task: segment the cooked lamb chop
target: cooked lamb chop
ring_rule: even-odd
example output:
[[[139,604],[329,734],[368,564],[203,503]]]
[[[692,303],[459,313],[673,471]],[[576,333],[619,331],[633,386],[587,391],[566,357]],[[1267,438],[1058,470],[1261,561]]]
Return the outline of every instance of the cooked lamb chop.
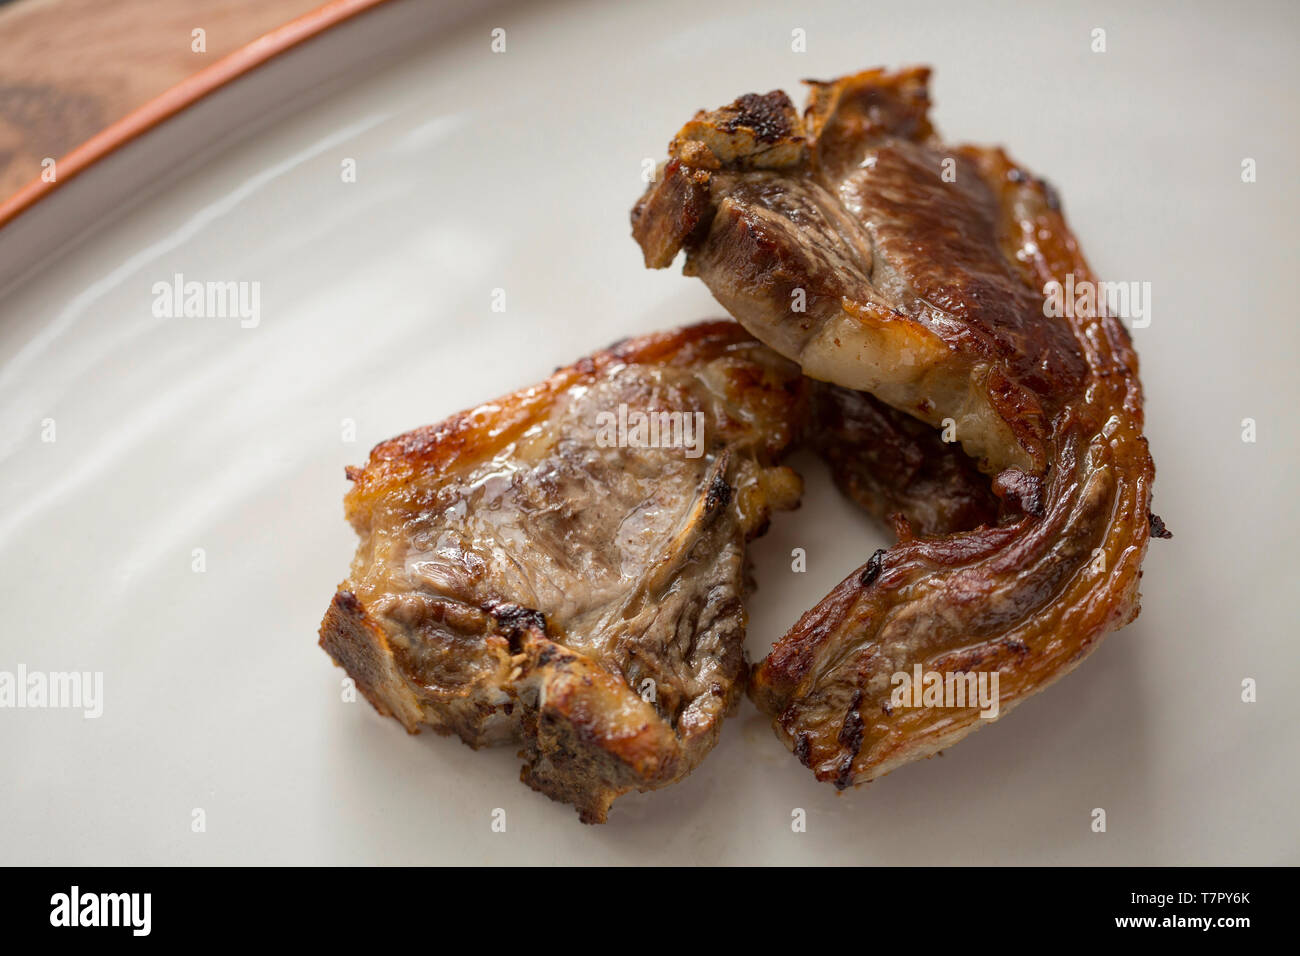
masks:
[[[750,691],[789,748],[820,778],[846,788],[953,743],[981,725],[978,709],[900,706],[892,692],[898,674],[998,672],[1001,714],[1077,666],[1108,632],[1131,621],[1138,613],[1138,576],[1150,533],[1164,527],[1148,510],[1154,470],[1145,441],[1137,361],[1127,332],[1114,317],[1085,309],[1063,318],[1044,315],[1045,284],[1093,281],[1052,189],[995,149],[943,146],[928,121],[927,69],[871,71],[832,82],[815,82],[802,120],[783,92],[745,96],[719,111],[698,113],[670,143],[670,160],[632,212],[633,232],[650,267],[665,267],[685,247],[687,274],[698,275],[741,323],[816,379],[871,394],[933,426],[947,426],[989,475],[1004,519],[992,524],[976,489],[969,505],[918,516],[921,532],[953,531],[967,520],[980,526],[955,533],[915,539],[905,527],[898,546],[876,554],[798,622],[756,669]],[[856,453],[833,446],[863,430],[851,422],[822,443],[849,490],[879,510],[890,505],[869,483],[845,482],[844,469],[899,480],[869,467],[879,448]],[[853,410],[842,394],[831,393],[833,412]]]
[[[475,746],[521,742],[524,782],[552,798],[574,804],[584,822],[603,822],[614,798],[628,791],[660,788],[690,773],[716,741],[722,720],[742,696],[747,668],[743,653],[745,544],[765,530],[771,510],[797,506],[800,478],[778,462],[791,446],[806,408],[805,381],[796,368],[727,320],[628,341],[559,371],[544,383],[377,445],[366,468],[348,469],[347,516],[362,539],[349,578],[340,586],[321,628],[321,644],[382,714],[394,716],[412,733],[425,725]],[[641,415],[658,417],[655,432]]]

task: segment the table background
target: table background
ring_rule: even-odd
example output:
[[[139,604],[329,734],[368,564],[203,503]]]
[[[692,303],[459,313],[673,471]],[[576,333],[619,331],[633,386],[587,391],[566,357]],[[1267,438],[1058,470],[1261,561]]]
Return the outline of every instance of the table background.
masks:
[[[105,127],[192,74],[271,29],[319,6],[323,0],[19,0],[0,6],[0,200],[39,175],[43,157],[58,158]],[[190,46],[194,28],[206,30],[206,53],[195,53]]]

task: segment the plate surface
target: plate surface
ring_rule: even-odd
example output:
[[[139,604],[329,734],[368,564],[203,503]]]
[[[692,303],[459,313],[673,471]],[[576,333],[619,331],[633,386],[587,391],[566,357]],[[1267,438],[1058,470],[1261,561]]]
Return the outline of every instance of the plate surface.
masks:
[[[938,863],[1298,863],[1295,653],[1297,333],[1292,286],[1300,211],[1293,95],[1300,82],[1295,9],[1184,4],[1162,12],[1114,2],[1074,13],[1027,5],[811,5],[795,13],[727,3],[659,3],[652,14],[596,3],[507,8],[444,31],[386,67],[246,133],[250,112],[227,108],[216,144],[79,244],[54,254],[0,299],[0,575],[6,584],[0,670],[103,672],[102,711],[0,709],[0,860],[16,863]],[[949,141],[998,142],[1057,186],[1094,267],[1107,279],[1152,283],[1150,325],[1137,331],[1157,475],[1155,505],[1177,537],[1151,544],[1141,616],[1067,680],[946,753],[844,795],[812,781],[747,703],[698,772],[670,790],[620,799],[606,827],[581,827],[572,811],[521,786],[512,749],[474,753],[453,739],[408,735],[365,705],[341,700],[341,674],[316,646],[316,627],[356,543],[342,516],[343,466],[363,462],[372,443],[528,383],[617,338],[721,313],[698,281],[643,269],[627,223],[643,167],[694,109],[760,91],[877,64],[933,63],[936,124]],[[758,542],[748,647],[754,657],[886,538],[837,495],[817,463],[806,460],[807,502]],[[186,280],[258,283],[258,319],[157,317],[155,284]],[[298,51],[326,78],[332,67],[313,41]],[[149,135],[118,156],[156,164]],[[95,168],[67,188],[108,190],[111,182]],[[807,573],[791,572],[793,548],[807,549]],[[1242,159],[1256,160],[1259,181],[1242,183]],[[1244,679],[1258,681],[1258,703],[1241,701]],[[490,52],[494,27],[506,29],[506,52]],[[1091,831],[1096,807],[1107,810],[1107,833]],[[1094,27],[1106,30],[1106,53],[1092,52]],[[807,832],[791,832],[796,808],[807,812]]]

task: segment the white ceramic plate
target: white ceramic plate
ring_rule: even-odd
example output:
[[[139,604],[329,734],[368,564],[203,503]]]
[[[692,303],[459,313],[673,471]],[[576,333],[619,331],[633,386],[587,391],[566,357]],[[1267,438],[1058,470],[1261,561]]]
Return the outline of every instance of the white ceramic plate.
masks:
[[[0,261],[11,285],[0,301],[0,578],[4,583],[0,670],[102,671],[102,717],[66,710],[0,709],[0,860],[17,863],[665,863],[1298,863],[1295,653],[1297,329],[1293,289],[1299,215],[1293,94],[1300,81],[1295,8],[1206,4],[1157,10],[1117,3],[1058,13],[1039,4],[807,5],[792,13],[747,3],[663,2],[641,12],[610,4],[551,4],[498,10],[458,24],[428,6],[398,2],[331,31],[158,128],[32,209],[0,235]],[[1106,278],[1152,283],[1151,327],[1137,330],[1157,475],[1155,506],[1177,537],[1151,544],[1141,616],[1067,680],[946,753],[845,795],[812,780],[746,704],[702,768],[678,787],[620,799],[605,827],[581,827],[572,811],[521,786],[512,749],[474,753],[454,739],[409,736],[362,704],[340,701],[340,672],[316,646],[316,626],[353,553],[354,536],[342,518],[343,471],[377,441],[525,384],[617,338],[720,313],[698,281],[643,269],[627,223],[642,169],[691,111],[732,97],[879,64],[933,63],[936,124],[949,140],[996,141],[1056,184],[1093,263]],[[886,538],[836,494],[816,462],[806,461],[807,502],[759,543],[749,645],[753,657]],[[192,280],[260,282],[260,320],[156,318],[153,287],[179,273]],[[808,549],[808,573],[790,572],[793,547]],[[490,52],[492,28],[506,28],[507,52]],[[1241,702],[1243,679],[1258,681],[1258,703]],[[1258,182],[1240,181],[1244,157],[1257,160]],[[791,832],[793,809],[807,811],[807,833]],[[1257,442],[1242,442],[1242,419],[1257,421]],[[1093,28],[1106,30],[1107,52],[1091,51]],[[1092,832],[1096,807],[1107,810],[1107,832]],[[793,30],[805,30],[807,52],[791,51]],[[496,288],[506,289],[506,313],[490,309]],[[357,182],[341,181],[344,161],[356,160]],[[495,809],[506,810],[507,832],[491,829]]]

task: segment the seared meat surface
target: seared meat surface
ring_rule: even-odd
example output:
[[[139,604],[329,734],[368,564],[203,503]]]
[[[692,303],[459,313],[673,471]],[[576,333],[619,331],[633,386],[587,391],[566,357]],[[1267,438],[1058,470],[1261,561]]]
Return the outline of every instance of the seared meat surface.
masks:
[[[789,748],[821,779],[846,788],[951,744],[981,725],[978,707],[902,706],[894,693],[900,673],[997,674],[1001,714],[1070,671],[1110,632],[1137,616],[1139,571],[1153,523],[1148,511],[1154,470],[1145,439],[1137,358],[1119,320],[1086,308],[1066,317],[1045,315],[1046,283],[1094,280],[1051,189],[996,149],[944,146],[928,122],[928,70],[893,73],[874,71],[813,85],[803,118],[783,93],[745,96],[726,108],[697,114],[670,143],[668,161],[632,212],[633,232],[650,267],[665,267],[685,248],[687,273],[700,276],[721,303],[754,334],[819,380],[871,395],[931,426],[951,428],[964,449],[990,476],[996,508],[969,471],[919,452],[909,460],[885,461],[890,447],[872,432],[891,423],[844,391],[822,390],[814,435],[845,489],[878,512],[913,512],[895,547],[873,556],[797,623],[755,670],[749,691]],[[926,483],[946,489],[926,508]],[[862,438],[869,447],[854,451],[838,443]]]
[[[563,369],[543,383],[378,445],[364,468],[350,469],[346,513],[361,540],[349,578],[340,586],[321,628],[321,644],[349,673],[374,706],[415,732],[422,726],[457,735],[472,747],[512,742],[522,745],[524,783],[577,808],[584,822],[603,822],[611,802],[624,792],[659,788],[688,774],[716,742],[722,720],[743,694],[747,667],[743,654],[745,542],[765,530],[771,510],[796,507],[801,487],[798,477],[778,462],[795,440],[806,406],[806,381],[795,366],[760,344],[733,322],[715,322],[631,340]],[[661,415],[656,430],[636,430],[637,415]]]

